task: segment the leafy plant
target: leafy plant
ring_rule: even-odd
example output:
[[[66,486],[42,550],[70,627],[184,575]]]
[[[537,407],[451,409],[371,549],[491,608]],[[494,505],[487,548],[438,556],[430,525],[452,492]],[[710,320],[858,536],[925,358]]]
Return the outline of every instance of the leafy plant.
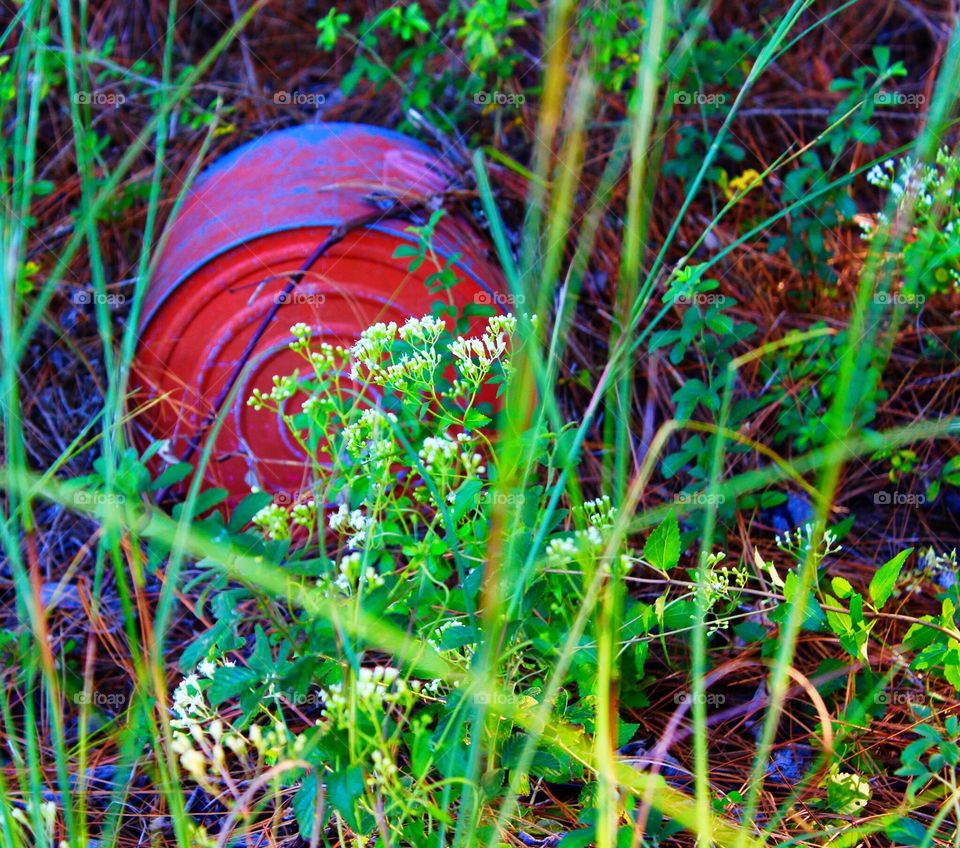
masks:
[[[888,220],[885,212],[876,213],[876,221],[864,218],[864,238],[872,239],[880,227],[887,229],[909,223],[910,227],[905,239],[901,256],[891,257],[888,264],[896,264],[903,282],[903,289],[886,296],[893,302],[901,302],[920,308],[928,297],[956,289],[960,281],[960,202],[956,186],[960,180],[960,158],[943,146],[937,151],[934,163],[929,165],[915,161],[908,155],[899,162],[889,159],[871,169],[867,176],[870,183],[889,192],[896,204],[893,220]]]
[[[725,40],[705,39],[699,41],[689,64],[675,84],[674,95],[675,112],[695,118],[679,128],[675,148],[664,166],[664,172],[688,182],[696,175],[713,140],[714,130],[710,121],[723,115],[736,90],[743,84],[758,50],[758,42],[748,33],[737,28]],[[706,178],[722,188],[730,178],[726,170],[744,161],[746,154],[742,146],[727,137],[721,143],[717,160],[706,172]]]
[[[950,715],[940,721],[936,713],[927,706],[916,705],[912,708],[918,719],[912,730],[919,736],[902,750],[900,757],[901,767],[896,771],[897,775],[910,779],[907,791],[908,802],[915,803],[920,799],[924,790],[932,789],[935,796],[946,796],[931,824],[927,828],[915,818],[904,816],[891,833],[899,844],[929,844],[937,835],[943,821],[953,813],[955,831],[960,822],[953,800],[959,787],[957,767],[960,760],[960,719],[955,715]]]
[[[715,423],[720,415],[723,390],[728,368],[738,345],[751,337],[757,327],[747,322],[737,322],[727,312],[735,305],[732,298],[716,293],[720,283],[715,279],[704,279],[704,266],[691,266],[678,271],[662,300],[675,305],[681,312],[680,328],[656,331],[650,338],[650,352],[669,348],[669,360],[673,365],[692,364],[699,368],[700,377],[688,377],[672,395],[676,417],[681,420],[693,418],[698,412]],[[661,467],[665,477],[670,479],[683,470],[690,478],[689,491],[702,486],[709,474],[714,435],[705,438],[695,433],[687,435],[678,450],[664,457]],[[739,401],[731,411],[727,426],[735,429],[764,403],[763,399]],[[730,445],[731,452],[743,451],[743,445]]]
[[[357,24],[356,31],[351,30],[349,16],[333,8],[317,23],[319,47],[328,52],[341,44],[354,48],[353,65],[340,82],[341,90],[348,95],[364,80],[372,83],[376,90],[402,79],[403,105],[431,115],[438,123],[445,124],[481,104],[493,102],[492,96],[511,91],[509,80],[524,57],[514,49],[513,32],[524,27],[526,17],[534,7],[525,0],[483,0],[465,7],[451,3],[436,19],[430,19],[418,3],[392,6]],[[451,62],[451,54],[462,53],[463,60]]]
[[[370,327],[349,351],[315,343],[306,324],[293,327],[291,349],[303,357],[304,371],[276,377],[270,392],[255,390],[248,403],[256,410],[281,416],[293,437],[313,459],[316,483],[297,503],[269,502],[249,518],[268,544],[281,547],[293,571],[312,581],[323,596],[339,601],[347,617],[362,609],[417,632],[425,647],[465,673],[482,647],[476,616],[479,600],[482,552],[487,541],[490,507],[496,502],[497,452],[485,435],[494,389],[509,371],[515,318],[494,315],[480,336],[451,338],[442,319],[429,317]],[[399,667],[371,668],[364,661],[363,645],[353,641],[348,656],[341,656],[336,630],[311,624],[309,617],[286,624],[282,640],[257,632],[255,650],[245,669],[223,664],[211,672],[211,684],[201,686],[213,706],[237,698],[243,718],[234,731],[240,734],[273,698],[301,704],[312,690],[322,718],[317,731],[295,741],[294,753],[323,776],[303,779],[295,805],[302,833],[307,836],[313,821],[316,780],[324,780],[341,824],[358,833],[369,831],[381,806],[402,831],[421,823],[419,809],[429,809],[434,828],[448,825],[448,783],[461,769],[469,701],[456,680],[422,679]],[[596,568],[629,569],[629,548],[605,565],[601,557],[616,511],[602,498],[572,509],[570,531],[559,525],[546,544],[544,563],[510,626],[504,681],[525,680],[511,696],[521,708],[537,706],[557,643],[572,625],[584,583]],[[191,747],[184,740],[180,754],[194,778],[212,792],[211,769],[222,755]],[[584,774],[570,757],[543,753],[532,764],[537,775],[567,779]],[[507,766],[518,754],[524,738],[507,723],[498,726],[490,745]],[[543,489],[534,485],[509,501],[533,522],[543,507]],[[675,564],[679,554],[675,535],[647,543],[660,565]],[[570,671],[584,698],[593,691],[591,663],[583,658]],[[651,607],[637,608],[639,634],[655,625]],[[284,412],[283,403],[298,394],[302,399],[299,412]],[[543,443],[542,462],[551,465],[552,442]],[[538,608],[546,615],[527,617],[527,608]],[[290,744],[278,728],[276,745]],[[637,655],[638,683],[642,678],[642,655]],[[202,650],[220,650],[207,639]],[[418,787],[411,807],[411,779]],[[336,375],[350,373],[349,387]]]
[[[803,153],[798,164],[783,180],[782,201],[784,205],[800,203],[792,214],[787,232],[770,239],[768,246],[770,253],[785,249],[790,259],[804,275],[814,274],[828,282],[836,278],[831,266],[832,250],[825,235],[842,222],[853,218],[858,209],[847,187],[839,185],[826,192],[814,192],[830,184],[845,154],[857,145],[870,146],[879,142],[880,134],[873,120],[877,107],[882,101],[876,96],[885,81],[905,75],[906,70],[900,62],[891,63],[889,47],[874,47],[873,52],[874,65],[858,65],[850,78],[837,78],[831,84],[831,89],[845,94],[829,115],[825,132],[816,139],[816,146]]]
[[[765,382],[778,383],[782,388],[777,394],[780,406],[777,416],[778,427],[773,437],[776,444],[787,444],[800,451],[826,444],[832,437],[826,419],[826,412],[834,401],[840,373],[840,357],[853,354],[848,345],[848,330],[833,334],[825,334],[777,349],[761,359],[761,373]],[[877,360],[862,371],[855,385],[849,389],[856,396],[851,398],[851,406],[858,408],[857,426],[867,429],[875,418],[879,406],[888,394],[882,385],[880,364]],[[826,328],[825,324],[817,321],[810,329]]]
[[[642,5],[631,0],[615,0],[615,2],[600,4],[583,4],[577,9],[576,24],[579,37],[575,49],[577,56],[590,53],[597,75],[597,84],[604,90],[618,92],[636,77],[642,43]]]

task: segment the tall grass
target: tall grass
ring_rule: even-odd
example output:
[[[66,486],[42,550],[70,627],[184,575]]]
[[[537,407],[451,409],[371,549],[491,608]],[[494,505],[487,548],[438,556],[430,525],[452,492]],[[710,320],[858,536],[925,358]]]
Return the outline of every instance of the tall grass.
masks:
[[[265,3],[254,4],[180,83],[172,82],[177,5],[168,4],[161,83],[167,96],[140,136],[101,183],[85,141],[91,118],[74,96],[89,80],[88,5],[44,1],[22,5],[1,38],[16,71],[17,94],[2,117],[12,132],[0,145],[4,197],[0,233],[4,286],[0,307],[3,519],[0,534],[17,595],[16,658],[0,697],[6,752],[0,775],[0,846],[23,845],[12,810],[27,809],[36,846],[44,843],[43,802],[54,782],[64,837],[71,846],[120,844],[120,825],[134,770],[146,770],[163,797],[157,809],[170,818],[178,845],[193,844],[178,763],[172,749],[167,678],[170,627],[184,564],[202,559],[269,598],[283,599],[423,673],[490,691],[504,675],[503,634],[517,615],[558,509],[584,501],[578,476],[587,437],[602,431],[605,479],[621,513],[608,548],[658,522],[674,504],[638,512],[668,439],[687,428],[712,426],[682,421],[665,422],[643,455],[638,455],[633,404],[636,365],[651,335],[672,306],[654,306],[672,277],[665,259],[738,111],[754,84],[799,37],[798,22],[813,0],[797,0],[768,28],[762,50],[684,197],[663,243],[650,244],[648,225],[660,153],[655,137],[668,115],[672,83],[665,73],[666,29],[678,10],[662,0],[649,0],[643,13],[644,47],[630,111],[578,230],[573,225],[595,88],[591,63],[573,64],[569,34],[573,2],[560,0],[548,6],[544,82],[527,217],[519,255],[512,253],[482,153],[473,159],[480,196],[511,292],[519,303],[534,305],[540,321],[520,320],[524,341],[497,426],[501,494],[520,493],[537,474],[536,438],[563,425],[557,382],[585,273],[616,182],[628,180],[622,256],[608,362],[597,379],[529,541],[508,498],[495,498],[483,579],[480,650],[468,675],[441,661],[403,631],[368,613],[344,619],[333,602],[291,577],[279,562],[265,562],[209,535],[193,523],[202,476],[196,476],[177,521],[144,503],[80,503],[55,472],[71,458],[66,454],[49,469],[30,469],[21,417],[25,360],[55,294],[82,251],[88,258],[106,379],[102,413],[69,449],[100,452],[110,493],[127,443],[127,388],[143,298],[162,235],[160,203],[167,190],[168,117]],[[705,601],[706,557],[714,549],[717,498],[711,498],[697,555],[699,612],[691,636],[691,685],[695,783],[692,797],[624,763],[617,753],[618,699],[625,585],[597,569],[586,585],[579,612],[535,711],[521,712],[509,701],[473,701],[469,717],[471,745],[459,795],[456,831],[437,839],[468,847],[484,841],[479,793],[492,734],[483,732],[505,717],[529,731],[521,757],[495,802],[496,826],[485,842],[492,848],[512,826],[534,756],[540,747],[560,746],[596,775],[597,846],[616,845],[625,795],[682,823],[701,845],[766,845],[773,827],[758,824],[760,793],[791,676],[807,593],[797,592],[767,676],[769,699],[740,821],[721,818],[712,809],[706,700],[709,666]],[[35,504],[43,500],[86,513],[100,521],[91,604],[91,628],[100,623],[105,582],[110,574],[119,592],[134,695],[119,726],[95,731],[81,702],[76,746],[66,741],[67,694],[40,593],[47,564],[38,560]],[[776,342],[737,358],[729,370],[706,489],[712,495],[740,496],[786,480],[816,479],[817,533],[826,528],[844,464],[881,447],[958,434],[954,420],[919,422],[888,434],[859,433],[848,391],[868,349],[889,344],[896,322],[882,322],[873,294],[891,283],[876,257],[892,244],[880,238],[860,280],[847,345],[838,362],[840,388],[830,414],[831,443],[804,456],[725,479],[729,412],[737,369],[777,346]],[[25,301],[15,284],[32,238],[26,224],[33,197],[45,57],[55,33],[64,46],[71,154],[82,186],[75,228],[39,292]],[[146,218],[128,322],[119,328],[105,305],[109,276],[101,250],[99,214],[143,155],[152,157]],[[550,716],[564,675],[586,636],[597,649],[596,732],[592,738]],[[960,71],[960,45],[955,31],[943,61],[929,118],[915,149],[923,158],[949,125]],[[92,828],[87,773],[93,749],[111,735],[117,772],[107,824]],[[147,602],[141,542],[163,541],[171,550],[156,608]],[[713,265],[790,213],[781,209],[709,260]],[[688,61],[695,37],[674,47],[673,61]],[[807,588],[815,577],[810,556],[799,573]],[[832,833],[807,834],[808,841],[826,845]],[[637,818],[634,844],[644,839],[644,816]],[[731,210],[733,202],[720,211],[708,231]],[[88,695],[92,685],[89,666],[83,684]],[[211,439],[198,462],[210,460]],[[692,19],[703,26],[706,6]]]

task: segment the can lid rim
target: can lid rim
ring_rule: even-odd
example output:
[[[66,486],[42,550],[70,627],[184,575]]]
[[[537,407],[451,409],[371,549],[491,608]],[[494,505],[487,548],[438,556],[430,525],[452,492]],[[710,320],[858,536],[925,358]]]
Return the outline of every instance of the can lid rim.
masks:
[[[187,281],[209,264],[252,240],[242,238],[222,246],[219,250],[188,268],[168,287],[166,287],[162,295],[141,317],[139,324],[139,334],[145,334],[151,324],[170,297]],[[315,222],[307,223],[300,222],[292,226],[280,226],[264,231],[257,236],[256,240],[278,234],[317,227],[335,227],[342,223],[338,220],[319,219]],[[490,296],[494,296],[496,292],[495,288],[481,277],[462,257],[452,263]],[[372,224],[360,228],[400,238],[409,243],[416,243],[416,239],[404,230],[381,224]],[[436,255],[445,260],[451,258],[455,252],[438,245],[435,249]],[[154,286],[154,281],[150,279],[150,285]]]

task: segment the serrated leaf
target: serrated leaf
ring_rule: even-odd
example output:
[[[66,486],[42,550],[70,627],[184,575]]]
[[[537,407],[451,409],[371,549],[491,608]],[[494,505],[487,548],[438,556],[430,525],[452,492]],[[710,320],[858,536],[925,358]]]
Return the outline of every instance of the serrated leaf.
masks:
[[[293,799],[292,806],[299,828],[301,837],[308,842],[312,839],[314,830],[318,797],[318,788],[316,772],[312,772],[305,777]],[[322,829],[325,822],[318,822],[318,827]]]
[[[239,666],[222,666],[217,669],[207,694],[211,705],[217,706],[225,701],[243,694],[259,681],[259,675],[251,669]]]
[[[670,511],[665,519],[649,536],[644,547],[644,558],[653,566],[662,571],[667,571],[678,564],[680,552],[680,539],[679,528],[674,512]]]

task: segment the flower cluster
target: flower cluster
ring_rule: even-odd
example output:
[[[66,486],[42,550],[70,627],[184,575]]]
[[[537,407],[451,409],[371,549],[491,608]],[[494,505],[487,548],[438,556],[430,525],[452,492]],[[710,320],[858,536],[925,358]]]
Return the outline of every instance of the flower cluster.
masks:
[[[611,527],[617,515],[617,509],[611,505],[611,499],[607,494],[602,497],[584,502],[581,507],[575,507],[573,511],[582,515],[588,524],[601,529]]]
[[[747,570],[742,567],[731,568],[720,564],[726,557],[726,553],[720,552],[707,555],[707,581],[704,587],[706,606],[709,609],[721,602],[730,602],[738,600],[740,594],[739,590],[745,586],[749,576]]]
[[[932,164],[923,164],[906,155],[898,162],[892,158],[876,165],[868,172],[867,179],[871,184],[889,191],[897,203],[897,216],[908,210],[912,216],[913,234],[904,246],[903,255],[906,268],[918,276],[918,286],[928,291],[942,291],[960,285],[960,196],[956,191],[960,182],[960,158],[950,153],[948,148],[940,147]],[[865,238],[871,239],[880,227],[890,224],[884,212],[878,212],[875,220],[865,219],[861,222]]]
[[[273,375],[272,380],[273,386],[269,393],[265,394],[259,389],[254,389],[251,396],[247,401],[247,405],[258,411],[267,408],[276,411],[283,402],[292,397],[297,392],[299,372],[295,370],[293,374],[283,376]]]
[[[344,446],[347,452],[354,460],[375,463],[387,464],[396,458],[400,450],[394,436],[394,428],[399,421],[395,413],[385,412],[377,407],[368,407],[361,412],[358,418],[343,429],[342,436]]]
[[[359,339],[350,349],[350,374],[354,380],[399,392],[403,395],[424,394],[428,396],[435,395],[436,378],[446,357],[451,357],[458,373],[452,392],[452,397],[469,398],[477,392],[490,375],[497,362],[505,374],[509,367],[509,337],[516,331],[516,319],[511,315],[499,315],[489,319],[481,336],[469,338],[459,337],[444,346],[441,341],[448,328],[443,320],[429,316],[409,319],[401,328],[394,322],[376,324],[364,331]]]
[[[399,770],[393,759],[379,749],[374,749],[370,754],[371,767],[367,782],[370,787],[375,790],[380,790],[394,783],[398,778]]]
[[[938,186],[942,185],[943,176],[935,165],[926,166],[915,162],[909,155],[901,161],[899,176],[897,172],[897,162],[893,159],[888,159],[874,166],[867,174],[867,179],[872,185],[889,190],[896,199],[900,200],[909,195],[914,197],[917,210],[929,211],[935,203],[934,193]],[[946,148],[942,148],[941,155],[948,156]],[[880,212],[879,219],[885,221],[885,216]]]
[[[383,586],[385,582],[383,576],[371,565],[364,566],[362,555],[358,552],[342,555],[334,576],[325,576],[320,578],[317,583],[317,587],[327,597],[355,597]]]
[[[490,318],[480,336],[448,341],[446,321],[430,316],[411,318],[400,326],[395,322],[380,322],[366,329],[349,350],[316,344],[311,327],[301,322],[291,327],[291,348],[315,368],[316,383],[300,382],[297,373],[274,378],[271,392],[255,390],[247,402],[253,407],[282,413],[281,404],[301,389],[310,393],[301,406],[304,417],[282,415],[294,437],[308,453],[324,453],[327,458],[319,464],[336,484],[332,492],[348,491],[356,480],[362,480],[362,488],[374,496],[384,495],[399,480],[413,480],[417,502],[439,508],[438,500],[453,504],[462,484],[485,477],[484,453],[477,449],[468,416],[479,391],[499,363],[501,375],[509,369],[509,340],[518,325],[514,316],[500,315]],[[316,527],[316,507],[312,502],[288,508],[275,502],[258,511],[252,523],[269,539],[289,539],[294,526]],[[360,549],[367,541],[375,504],[371,503],[365,520],[338,512],[331,521],[331,527],[345,535],[348,548]],[[365,386],[377,386],[410,410],[402,422],[387,403],[372,403],[363,393]],[[347,368],[366,400],[357,404],[355,392],[349,399],[342,397],[335,377]],[[429,481],[420,481],[415,462],[406,457],[411,441]],[[449,373],[454,381],[452,388],[442,374]],[[453,400],[460,404],[455,410],[448,405]]]
[[[592,556],[599,554],[603,549],[605,542],[603,534],[597,526],[591,525],[587,529],[575,531],[572,535],[551,539],[546,546],[546,554],[548,559],[560,563],[576,559],[585,553]]]
[[[315,500],[312,499],[295,504],[289,508],[277,503],[271,503],[257,511],[251,519],[251,523],[259,529],[268,538],[275,540],[290,538],[292,527],[299,526],[311,531],[316,527],[317,517],[317,509]]]
[[[196,672],[186,675],[174,690],[172,707],[173,749],[186,773],[197,783],[206,784],[217,774],[225,774],[228,751],[241,760],[255,752],[259,760],[271,766],[281,759],[296,757],[306,744],[306,739],[302,734],[294,736],[279,719],[264,727],[254,723],[243,732],[229,725],[207,701],[205,688],[220,666],[229,667],[234,664],[226,659],[218,662],[206,658],[198,666]]]
[[[486,472],[483,456],[472,447],[473,437],[464,431],[452,438],[446,430],[435,436],[429,436],[424,439],[417,455],[424,470],[439,493],[441,499],[450,504],[454,503],[461,485],[469,481],[481,478]],[[425,487],[420,487],[413,493],[418,501],[438,506],[432,492]]]
[[[364,331],[359,339],[350,349],[350,374],[355,381],[369,384],[407,394],[425,391],[433,384],[435,374],[441,363],[441,355],[436,346],[446,329],[443,321],[427,316],[421,319],[410,319],[401,328],[394,322],[376,324]],[[399,352],[398,338],[405,349]]]
[[[583,521],[585,528],[566,535],[553,538],[547,543],[546,552],[548,560],[558,564],[578,559],[584,555],[593,559],[602,552],[607,542],[609,534],[605,532],[612,527],[617,515],[617,509],[613,507],[609,496],[604,495],[596,499],[585,501],[582,505],[573,507],[572,513]],[[623,554],[620,561],[625,571],[630,569],[629,557]]]
[[[748,168],[739,175],[728,180],[725,189],[725,194],[728,199],[732,199],[739,194],[744,194],[754,188],[763,184],[763,178],[761,174],[754,169]]]
[[[955,585],[957,578],[957,550],[953,548],[949,554],[940,554],[933,547],[929,547],[922,553],[917,570],[918,575],[931,579],[943,589],[948,589]]]
[[[373,521],[365,515],[361,509],[351,509],[345,504],[341,503],[337,510],[329,518],[329,527],[336,532],[347,537],[347,548],[356,549],[363,547],[368,539],[368,534],[372,527]]]
[[[469,397],[475,394],[490,376],[495,364],[499,364],[504,373],[509,373],[509,353],[508,340],[516,331],[516,318],[510,314],[491,317],[485,330],[479,338],[465,338],[460,336],[447,347],[454,358],[459,377],[454,384],[453,393],[455,397]]]
[[[288,511],[281,505],[271,503],[259,510],[252,518],[252,523],[262,531],[269,539],[290,539],[290,517]]]
[[[399,335],[402,340],[414,345],[435,346],[446,330],[446,325],[444,321],[431,316],[425,316],[421,318],[409,318],[399,330]]]
[[[782,550],[793,554],[798,559],[803,559],[813,545],[815,529],[813,524],[808,522],[792,531],[783,535],[777,534],[775,538],[776,545]],[[813,552],[818,561],[842,550],[836,535],[830,529],[825,529],[822,536],[817,541],[817,549]]]
[[[380,369],[383,359],[391,354],[394,345],[398,327],[396,323],[392,321],[388,323],[380,322],[376,323],[364,330],[357,341],[349,350],[351,361],[351,376],[356,380],[360,378],[360,369],[364,368],[371,373],[375,373]]]
[[[334,683],[321,691],[324,704],[321,714],[324,720],[339,726],[346,726],[351,719],[351,701],[357,709],[375,717],[381,717],[396,705],[407,705],[411,697],[410,688],[397,669],[389,666],[376,666],[372,668],[364,667],[360,668],[357,674],[349,677],[347,683]]]

